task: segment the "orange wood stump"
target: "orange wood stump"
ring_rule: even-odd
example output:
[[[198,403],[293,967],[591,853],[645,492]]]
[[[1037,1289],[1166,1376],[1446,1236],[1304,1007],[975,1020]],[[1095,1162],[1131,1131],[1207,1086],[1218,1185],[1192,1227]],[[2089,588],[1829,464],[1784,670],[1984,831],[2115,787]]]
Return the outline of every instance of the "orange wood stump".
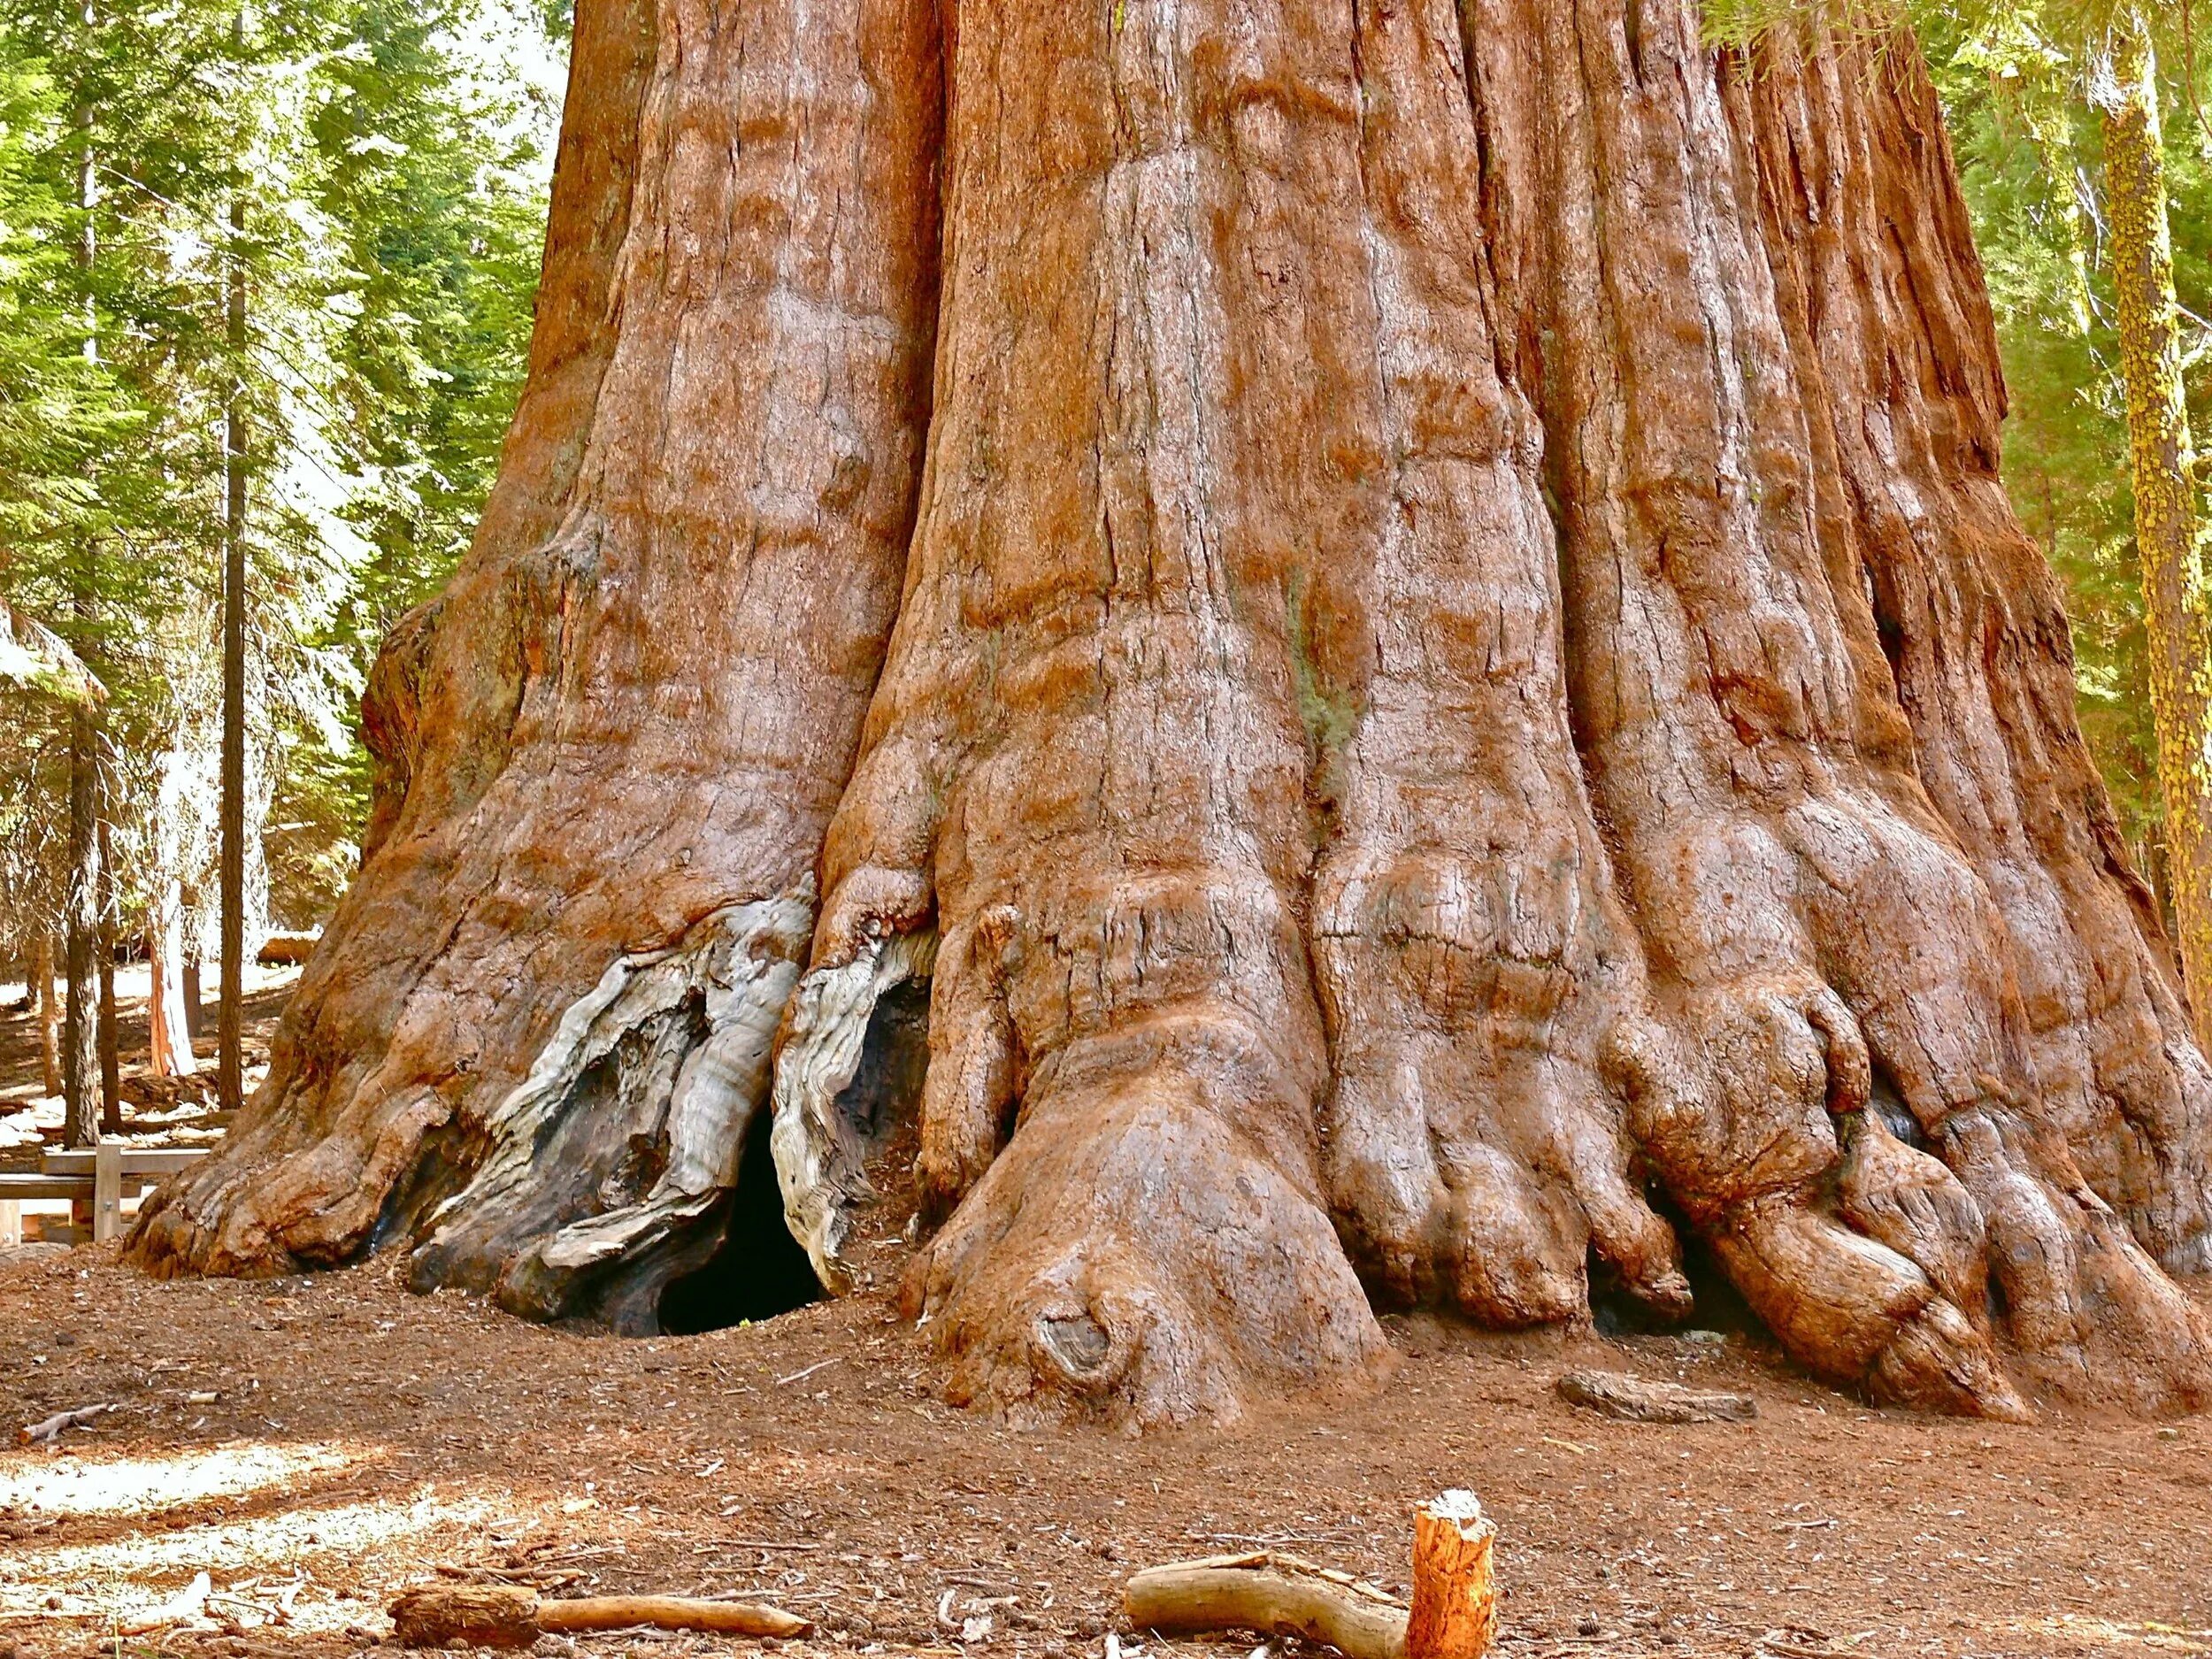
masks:
[[[1408,1659],[1479,1659],[1490,1650],[1496,1630],[1496,1597],[1493,1572],[1493,1548],[1497,1532],[1472,1493],[1454,1489],[1419,1507],[1416,1512],[1413,1563],[1413,1594],[1405,1646]]]

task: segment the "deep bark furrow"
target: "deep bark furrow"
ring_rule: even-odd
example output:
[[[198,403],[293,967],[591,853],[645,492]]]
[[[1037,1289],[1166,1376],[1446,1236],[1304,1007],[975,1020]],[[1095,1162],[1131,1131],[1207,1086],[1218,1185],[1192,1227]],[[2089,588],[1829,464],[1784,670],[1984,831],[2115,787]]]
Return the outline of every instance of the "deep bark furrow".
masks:
[[[1947,1158],[1983,1200],[2000,1277],[2008,1279],[2014,1334],[2031,1369],[2074,1394],[2117,1395],[2147,1406],[2194,1402],[2208,1385],[2200,1333],[2186,1304],[2085,1186],[2076,1148],[2090,1152],[2090,1186],[2120,1206],[2143,1241],[2179,1266],[2200,1263],[2205,1247],[2204,1064],[2186,1041],[2168,979],[2095,826],[2109,811],[2071,715],[2071,662],[2054,578],[2012,517],[1995,474],[1996,425],[2003,409],[1992,325],[1931,87],[1907,43],[1874,63],[1854,52],[1801,59],[1789,42],[1763,52],[1742,103],[1741,127],[1776,178],[1777,130],[1798,113],[1793,141],[1819,185],[1810,212],[1766,215],[1774,262],[1801,314],[1820,319],[1793,342],[1801,376],[1827,409],[1847,516],[1829,535],[1867,571],[1838,570],[1840,603],[1871,591],[1893,636],[1896,683],[1914,735],[1915,773],[1983,882],[2001,924],[1988,936],[2012,984],[1993,1016],[2010,1071],[1996,1097],[1920,1115]],[[2044,1256],[2072,1255],[2070,1264],[2042,1278],[2011,1269],[2029,1238]],[[1858,234],[1817,239],[1800,228],[1829,218]]]
[[[1330,402],[1362,352],[1352,100],[1334,6],[1291,4],[1264,29],[1236,27],[1240,6],[1135,0],[1109,15],[1031,4],[963,10],[951,73],[947,265],[953,273],[926,500],[907,603],[938,627],[901,626],[878,709],[889,710],[832,833],[818,973],[835,973],[866,927],[910,927],[932,895],[940,933],[921,1174],[949,1222],[909,1282],[953,1362],[954,1392],[1019,1412],[1101,1408],[1145,1420],[1234,1412],[1248,1386],[1341,1382],[1371,1365],[1380,1340],[1324,1216],[1313,1116],[1326,1064],[1302,939],[1313,672],[1302,618],[1340,608],[1302,603],[1348,510],[1340,472],[1372,472],[1372,435]],[[943,697],[978,710],[926,807],[899,757],[933,750],[908,727]],[[1049,85],[998,72],[1006,60],[1056,65]]]
[[[2146,917],[2072,708],[2072,659],[2055,576],[2012,518],[1995,472],[1996,426],[2003,410],[1991,324],[1930,86],[1909,55],[1875,67],[1828,61],[1807,67],[1778,52],[1759,112],[1765,155],[1784,145],[1819,158],[1812,211],[1866,222],[1880,203],[1914,201],[1924,211],[1894,219],[1893,234],[1807,239],[1778,211],[1769,221],[1822,322],[1800,349],[1831,386],[1839,461],[1876,602],[1894,634],[1897,685],[1931,798],[1979,870],[2009,927],[2036,1094],[2075,1150],[2085,1177],[2147,1246],[2179,1271],[2200,1271],[2207,1262],[2210,1077],[2191,1042],[2166,943]],[[1842,75],[1860,75],[1863,95],[1847,100]]]
[[[1599,801],[1621,835],[1624,872],[1669,1016],[1705,1074],[1636,1118],[1647,1153],[1761,1312],[1808,1362],[1901,1394],[2017,1409],[1966,1310],[1935,1294],[1939,1282],[1978,1301],[1977,1281],[1958,1270],[1991,1237],[2016,1338],[2043,1376],[2085,1395],[2105,1390],[2085,1306],[2112,1299],[2114,1340],[2137,1356],[2128,1390],[2147,1404],[2194,1396],[2196,1342],[2174,1293],[2099,1211],[2035,1095],[2006,919],[1920,786],[1855,557],[1816,358],[1804,352],[1803,306],[1760,219],[1791,175],[1755,167],[1746,111],[1771,88],[1697,45],[1694,16],[1644,7],[1638,33],[1644,76],[1668,64],[1687,108],[1653,110],[1595,90],[1629,79],[1624,27],[1601,4],[1540,8],[1540,35],[1590,119],[1590,211],[1552,215],[1549,265],[1534,260],[1525,299],[1545,347],[1547,434],[1563,500],[1579,721]],[[1869,1094],[1893,1089],[1974,1199],[1866,1119]],[[1882,1168],[1943,1200],[1909,1214],[1864,1187]],[[1847,1190],[1838,1209],[1818,1193],[1841,1170]],[[1577,373],[1578,357],[1617,366],[1613,378]],[[1846,1220],[1889,1248],[1852,1240]],[[1849,337],[1831,316],[1821,338]]]

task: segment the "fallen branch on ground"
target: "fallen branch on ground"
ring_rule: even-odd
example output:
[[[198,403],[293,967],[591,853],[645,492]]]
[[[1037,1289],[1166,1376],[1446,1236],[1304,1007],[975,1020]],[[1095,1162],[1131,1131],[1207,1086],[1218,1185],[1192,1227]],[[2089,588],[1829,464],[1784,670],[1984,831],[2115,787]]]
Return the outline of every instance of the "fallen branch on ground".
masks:
[[[1491,1557],[1494,1531],[1471,1493],[1451,1492],[1419,1507],[1416,1514],[1412,1607],[1348,1574],[1272,1551],[1175,1563],[1141,1571],[1127,1582],[1124,1605],[1132,1624],[1168,1637],[1248,1630],[1270,1636],[1296,1636],[1333,1646],[1353,1659],[1481,1659],[1494,1635],[1495,1601]]]
[[[118,1409],[112,1402],[95,1404],[58,1412],[35,1425],[23,1426],[19,1432],[19,1444],[29,1445],[52,1441],[67,1429],[87,1425],[102,1414]]]
[[[433,1582],[409,1588],[390,1609],[399,1642],[409,1647],[442,1647],[465,1642],[486,1647],[527,1647],[541,1635],[646,1627],[772,1638],[795,1638],[810,1633],[810,1623],[781,1609],[760,1604],[714,1601],[674,1596],[628,1595],[543,1601],[526,1588]]]
[[[139,1636],[196,1620],[204,1615],[211,1590],[211,1576],[203,1570],[185,1590],[164,1603],[119,1621],[118,1633],[124,1636]]]
[[[1172,1638],[1247,1629],[1268,1636],[1295,1636],[1333,1647],[1355,1659],[1403,1659],[1409,1609],[1404,1603],[1344,1573],[1273,1551],[1173,1563],[1141,1571],[1127,1582],[1125,1601],[1127,1616],[1134,1626]]]
[[[1571,1404],[1617,1419],[1672,1425],[1746,1422],[1757,1418],[1756,1402],[1747,1395],[1691,1388],[1663,1381],[1653,1382],[1624,1373],[1587,1370],[1566,1372],[1555,1383],[1557,1394]]]

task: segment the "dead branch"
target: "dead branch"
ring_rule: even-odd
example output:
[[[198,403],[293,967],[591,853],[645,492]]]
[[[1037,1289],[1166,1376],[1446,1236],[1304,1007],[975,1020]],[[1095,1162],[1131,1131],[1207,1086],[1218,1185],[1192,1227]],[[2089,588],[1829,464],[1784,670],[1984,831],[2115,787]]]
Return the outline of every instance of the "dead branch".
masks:
[[[810,1624],[780,1609],[756,1603],[717,1601],[675,1596],[629,1595],[543,1601],[527,1589],[505,1586],[430,1583],[410,1587],[390,1609],[398,1640],[408,1647],[441,1647],[462,1642],[494,1647],[526,1647],[541,1635],[645,1627],[674,1631],[695,1631],[765,1638],[794,1638],[810,1633]]]
[[[1134,1626],[1171,1637],[1248,1629],[1269,1636],[1297,1636],[1336,1647],[1352,1659],[1405,1659],[1409,1609],[1380,1590],[1345,1574],[1275,1551],[1167,1563],[1141,1571],[1129,1579],[1124,1597],[1127,1616]]]
[[[1586,1370],[1566,1372],[1556,1380],[1555,1391],[1568,1403],[1617,1419],[1672,1425],[1752,1421],[1758,1416],[1755,1400],[1743,1394],[1694,1389],[1663,1381],[1650,1381],[1624,1373]]]
[[[86,1426],[100,1415],[118,1409],[114,1403],[94,1404],[58,1412],[36,1424],[24,1426],[19,1432],[19,1443],[26,1445],[50,1442],[69,1428]]]

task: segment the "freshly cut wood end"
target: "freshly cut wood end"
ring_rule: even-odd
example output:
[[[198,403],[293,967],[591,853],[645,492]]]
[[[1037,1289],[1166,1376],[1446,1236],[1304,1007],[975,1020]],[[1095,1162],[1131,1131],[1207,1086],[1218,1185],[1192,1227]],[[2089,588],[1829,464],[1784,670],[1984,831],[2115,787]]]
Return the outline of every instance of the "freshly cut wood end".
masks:
[[[1470,1537],[1474,1535],[1472,1529],[1479,1527],[1494,1528],[1487,1520],[1479,1498],[1471,1492],[1463,1489],[1452,1489],[1445,1492],[1421,1507],[1423,1513],[1437,1521],[1449,1521],[1459,1525],[1463,1533]]]
[[[1496,1599],[1493,1571],[1493,1546],[1497,1532],[1472,1493],[1453,1489],[1421,1505],[1416,1510],[1413,1558],[1413,1600],[1406,1637],[1407,1659],[1479,1659],[1489,1652],[1496,1632]]]

